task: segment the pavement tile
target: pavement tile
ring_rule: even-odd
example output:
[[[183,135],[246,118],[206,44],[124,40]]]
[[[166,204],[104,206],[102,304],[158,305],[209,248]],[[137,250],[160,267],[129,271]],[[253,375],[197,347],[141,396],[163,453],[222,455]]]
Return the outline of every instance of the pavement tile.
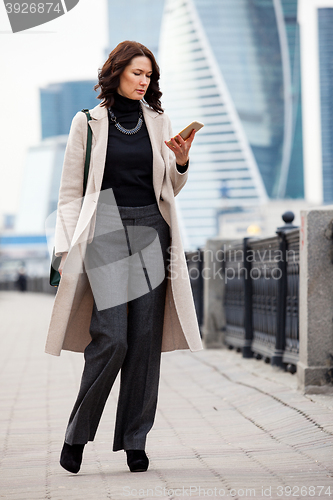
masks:
[[[330,498],[328,494],[319,494],[319,485],[330,486],[333,497],[333,395],[304,395],[298,391],[296,377],[253,359],[244,359],[234,351],[225,350],[181,351],[163,353],[158,407],[154,426],[147,438],[147,453],[150,459],[150,469],[142,474],[133,474],[127,469],[125,452],[112,453],[113,431],[119,386],[118,376],[109,398],[94,442],[86,445],[81,472],[77,476],[66,472],[58,464],[68,417],[77,393],[84,361],[82,354],[65,352],[58,358],[44,353],[44,345],[53,302],[53,296],[34,293],[0,292],[0,311],[2,319],[0,329],[0,499],[27,500],[94,500],[134,498],[171,498],[172,489],[183,491],[183,498],[191,490],[191,499],[207,497],[215,490],[230,498],[244,498],[247,488],[259,498],[285,498],[293,496],[282,488],[303,486],[302,498]],[[317,488],[315,497],[309,490],[310,486]],[[173,490],[173,498],[179,497]]]

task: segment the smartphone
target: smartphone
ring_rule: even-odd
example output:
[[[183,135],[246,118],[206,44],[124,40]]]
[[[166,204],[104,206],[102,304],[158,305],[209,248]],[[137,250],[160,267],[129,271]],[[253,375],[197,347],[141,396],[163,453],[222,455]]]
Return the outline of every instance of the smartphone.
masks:
[[[196,131],[200,130],[204,125],[203,123],[197,121],[193,121],[178,134],[186,141],[191,134],[193,129]],[[170,144],[170,141],[167,141],[168,144]],[[177,141],[176,137],[174,137],[176,141]]]

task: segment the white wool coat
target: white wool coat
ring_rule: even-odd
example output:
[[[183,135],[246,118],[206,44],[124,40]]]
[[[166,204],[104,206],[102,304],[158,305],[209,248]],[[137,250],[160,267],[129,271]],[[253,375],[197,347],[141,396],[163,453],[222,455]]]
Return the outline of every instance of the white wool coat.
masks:
[[[66,263],[70,261],[71,253],[76,251],[75,259],[84,258],[87,243],[92,241],[95,225],[97,203],[104,171],[107,147],[109,122],[106,108],[99,104],[90,111],[91,119],[89,123],[93,134],[90,166],[86,192],[82,205],[73,201],[82,198],[83,177],[87,134],[87,119],[84,113],[78,112],[73,119],[66,149],[60,186],[55,237],[55,253],[69,252],[54,303],[47,336],[45,351],[53,355],[60,355],[61,349],[82,352],[91,340],[89,329],[93,304],[93,296],[89,281],[83,264],[79,273],[65,273]],[[171,269],[168,276],[163,328],[162,351],[170,351],[179,349],[202,350],[202,345],[176,212],[175,197],[186,183],[189,169],[182,174],[177,171],[175,156],[163,142],[173,136],[170,120],[165,113],[157,113],[146,105],[142,105],[143,113],[153,151],[153,183],[157,204],[163,217],[170,227],[170,253]]]

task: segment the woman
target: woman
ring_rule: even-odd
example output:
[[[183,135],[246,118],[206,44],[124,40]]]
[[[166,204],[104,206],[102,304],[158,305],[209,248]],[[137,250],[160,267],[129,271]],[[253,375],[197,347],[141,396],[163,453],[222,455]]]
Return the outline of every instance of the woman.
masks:
[[[84,445],[94,438],[104,407],[117,373],[122,370],[114,438],[113,451],[124,449],[127,454],[127,463],[132,472],[147,470],[149,461],[145,451],[146,437],[154,422],[157,400],[161,352],[179,349],[201,350],[202,346],[177,220],[174,197],[184,185],[188,177],[189,154],[195,131],[186,142],[179,136],[173,139],[170,121],[160,105],[159,68],[151,51],[139,43],[126,41],[119,44],[111,53],[99,73],[99,81],[95,88],[101,88],[98,98],[103,101],[90,111],[91,118],[89,122],[93,135],[90,168],[85,196],[81,204],[87,125],[86,116],[79,111],[73,119],[65,155],[59,197],[55,241],[55,255],[62,256],[59,270],[61,278],[52,313],[45,352],[59,356],[62,349],[84,352],[85,362],[79,393],[68,423],[60,463],[68,471],[77,473],[81,465]],[[128,278],[123,287],[122,263],[131,259],[141,263],[136,269],[133,289],[129,292]],[[116,273],[121,269],[117,283],[105,275],[103,265],[106,253]],[[151,248],[158,242],[157,260],[151,265]],[[128,295],[119,299],[117,292],[122,286]],[[114,221],[112,229],[106,230],[102,225]],[[107,290],[118,296],[113,303]],[[100,203],[103,193],[111,194]],[[157,263],[162,269],[162,274],[156,271]],[[137,294],[139,282],[143,287]],[[76,266],[81,258],[83,266]]]

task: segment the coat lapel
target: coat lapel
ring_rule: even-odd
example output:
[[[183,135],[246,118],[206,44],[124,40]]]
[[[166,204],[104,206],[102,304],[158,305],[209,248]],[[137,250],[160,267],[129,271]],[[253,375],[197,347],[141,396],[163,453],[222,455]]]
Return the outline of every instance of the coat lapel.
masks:
[[[97,205],[97,199],[96,195],[100,190],[104,169],[107,146],[108,134],[108,125],[107,110],[99,105],[89,111],[92,119],[89,122],[92,132],[92,146],[89,173],[86,192],[77,224],[74,233],[72,241],[72,248],[81,241],[81,237],[93,216]]]
[[[94,191],[99,192],[101,187],[103,176],[106,156],[108,139],[108,132],[109,122],[106,108],[99,105],[91,110],[90,114],[93,119],[88,122],[92,130],[93,137],[91,159],[91,166],[93,170],[93,177]]]
[[[99,104],[94,108],[90,112],[92,119],[89,123],[91,127],[93,135],[92,160],[93,178],[94,188],[95,192],[99,192],[101,188],[105,164],[108,139],[108,132],[109,122],[107,114],[107,109]],[[157,113],[146,105],[142,105],[143,113],[151,143],[153,155],[153,182],[156,199],[159,200],[165,171],[165,165],[162,154],[163,138],[163,123],[162,116]]]
[[[77,243],[94,214],[97,204],[95,193],[99,193],[101,188],[104,171],[107,150],[109,121],[107,114],[107,109],[99,105],[90,111],[91,119],[89,123],[93,133],[92,144],[91,161],[90,165],[92,182],[88,179],[86,195],[81,212],[73,237],[72,246]],[[162,186],[165,170],[165,162],[162,155],[163,135],[163,123],[162,116],[146,106],[142,105],[144,117],[151,143],[153,155],[153,182],[154,190],[157,202],[159,204]]]

